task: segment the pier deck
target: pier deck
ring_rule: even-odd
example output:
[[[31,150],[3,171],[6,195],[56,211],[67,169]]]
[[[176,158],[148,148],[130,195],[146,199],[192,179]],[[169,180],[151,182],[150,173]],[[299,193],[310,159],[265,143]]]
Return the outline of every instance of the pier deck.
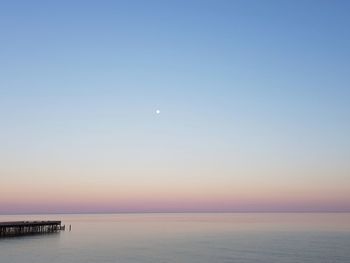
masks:
[[[61,225],[61,221],[16,221],[12,222],[0,222],[0,237],[9,236],[13,236],[33,234],[47,233],[51,233],[60,231],[61,230],[65,230],[65,226]]]

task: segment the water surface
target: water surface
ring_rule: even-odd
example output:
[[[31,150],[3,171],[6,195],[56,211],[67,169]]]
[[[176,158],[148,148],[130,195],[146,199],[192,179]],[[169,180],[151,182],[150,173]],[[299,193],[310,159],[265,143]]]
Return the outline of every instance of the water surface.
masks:
[[[129,263],[134,262],[188,263],[253,262],[269,263],[274,262],[287,263],[298,262],[309,263],[350,262],[350,214],[344,213],[335,214],[307,213],[298,214],[288,213],[283,214],[273,213],[226,213],[222,214],[132,214],[36,215],[0,216],[0,221],[21,220],[62,220],[67,226],[72,225],[72,232],[67,231],[57,234],[53,234],[6,238],[0,239],[0,263],[59,263],[74,262],[79,263],[94,262],[98,263],[109,262]]]

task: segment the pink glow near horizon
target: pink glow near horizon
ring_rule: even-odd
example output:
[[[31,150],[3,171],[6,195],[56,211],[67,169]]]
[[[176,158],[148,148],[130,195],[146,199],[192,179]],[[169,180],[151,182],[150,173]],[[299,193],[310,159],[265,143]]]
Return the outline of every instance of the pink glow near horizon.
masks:
[[[24,201],[22,197],[18,197],[15,199],[2,200],[0,213],[17,213],[20,211],[26,213],[37,212],[41,213],[70,212],[170,212],[228,212],[281,211],[350,211],[350,206],[348,202],[344,201],[342,197],[321,197],[317,198],[313,197],[307,198],[303,197],[299,198],[292,196],[268,197],[263,197],[237,198],[205,196],[193,198],[189,197],[179,196],[168,197],[162,196],[147,196],[135,198],[128,197],[120,198],[102,199],[97,197],[93,198],[67,198],[63,196],[55,199],[47,199],[44,201],[40,198],[28,198]]]
[[[350,193],[346,184],[339,185],[326,181],[315,185],[307,184],[300,185],[295,183],[293,178],[289,179],[289,184],[271,179],[265,182],[256,179],[247,181],[240,177],[228,180],[224,177],[221,177],[222,182],[216,178],[204,177],[199,181],[189,181],[184,177],[172,178],[168,177],[167,181],[155,175],[145,175],[143,181],[136,181],[132,178],[123,178],[103,177],[99,180],[89,182],[82,179],[63,177],[62,181],[57,183],[42,179],[40,183],[25,181],[18,184],[16,180],[9,181],[7,185],[0,193],[0,213],[33,213],[78,212],[169,212],[234,211],[343,211],[350,211]],[[147,181],[148,177],[158,181]]]

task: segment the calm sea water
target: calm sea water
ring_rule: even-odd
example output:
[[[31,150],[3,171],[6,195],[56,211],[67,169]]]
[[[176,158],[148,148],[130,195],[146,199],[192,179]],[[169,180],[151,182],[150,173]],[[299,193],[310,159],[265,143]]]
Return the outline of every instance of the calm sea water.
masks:
[[[350,262],[350,214],[304,214],[246,213],[240,214],[130,214],[86,215],[42,215],[0,216],[0,221],[19,220],[33,220],[60,219],[67,225],[72,225],[72,232],[66,231],[61,233],[0,239],[0,263],[66,263],[70,262],[81,263],[94,262],[98,263],[109,262],[191,263],[252,262],[270,263],[277,262],[281,263],[294,262],[313,263]]]

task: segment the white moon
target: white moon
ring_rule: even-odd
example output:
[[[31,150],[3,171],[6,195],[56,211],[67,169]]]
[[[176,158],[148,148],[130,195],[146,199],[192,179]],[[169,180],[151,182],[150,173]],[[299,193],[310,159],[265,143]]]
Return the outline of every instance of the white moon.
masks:
[[[160,114],[160,110],[157,109],[156,112],[156,114]]]

